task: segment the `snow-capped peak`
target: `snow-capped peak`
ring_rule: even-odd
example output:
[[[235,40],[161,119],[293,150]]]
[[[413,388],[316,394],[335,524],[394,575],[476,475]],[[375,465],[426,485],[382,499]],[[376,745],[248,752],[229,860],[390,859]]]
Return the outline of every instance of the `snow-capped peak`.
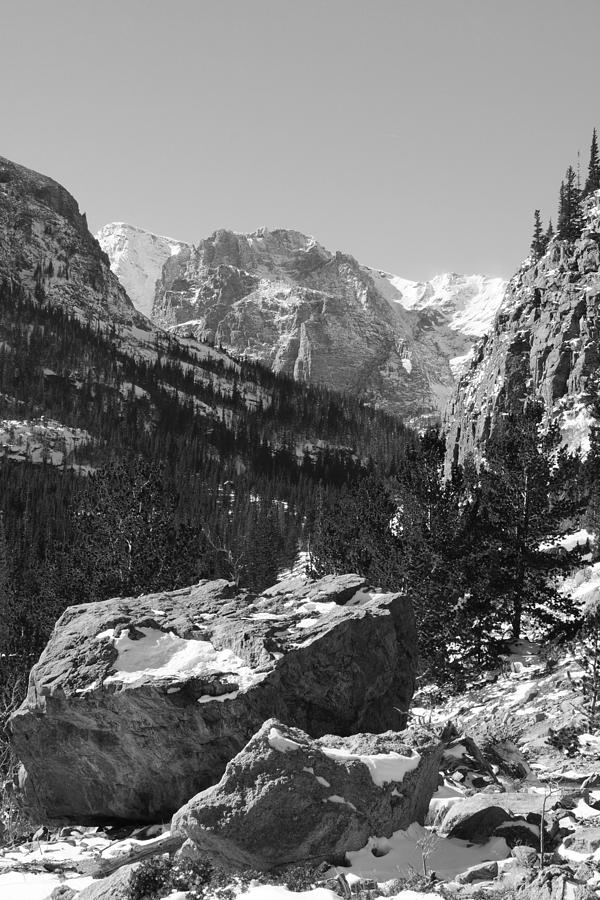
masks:
[[[145,315],[151,317],[155,294],[156,282],[160,277],[164,263],[171,256],[178,254],[191,245],[164,236],[160,236],[123,222],[114,222],[104,226],[96,235],[99,244],[109,257],[112,270],[119,279],[137,309]]]
[[[432,309],[439,310],[444,314],[451,329],[471,338],[481,337],[488,331],[504,296],[507,282],[503,279],[477,275],[462,275],[455,273],[446,273],[436,276],[429,281],[412,281],[383,271],[367,268],[381,294],[391,303],[397,303],[407,310],[418,310]]]

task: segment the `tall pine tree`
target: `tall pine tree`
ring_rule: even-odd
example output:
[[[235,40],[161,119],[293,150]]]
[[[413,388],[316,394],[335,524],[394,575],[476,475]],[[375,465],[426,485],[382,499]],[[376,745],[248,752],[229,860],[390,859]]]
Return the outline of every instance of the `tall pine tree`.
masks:
[[[569,165],[560,188],[557,232],[560,239],[574,241],[580,236],[582,224],[581,215],[581,192],[578,186],[578,179],[573,167]]]
[[[588,168],[588,173],[583,193],[583,197],[587,195],[600,188],[600,155],[598,147],[598,141],[596,128],[594,128],[590,150],[590,158]]]
[[[536,261],[542,256],[545,248],[544,245],[544,236],[541,217],[539,208],[534,211],[534,224],[533,235],[530,250],[530,256]]]

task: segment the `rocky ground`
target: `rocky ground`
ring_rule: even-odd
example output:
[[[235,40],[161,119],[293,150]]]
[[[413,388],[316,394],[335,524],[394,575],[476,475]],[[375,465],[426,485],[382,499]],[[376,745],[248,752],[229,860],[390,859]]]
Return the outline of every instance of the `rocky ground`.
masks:
[[[417,696],[412,711],[413,727],[429,733],[434,744],[444,726],[446,730],[444,755],[437,763],[440,772],[425,825],[404,823],[387,838],[370,838],[362,848],[338,855],[337,865],[319,873],[319,883],[305,893],[305,900],[326,900],[348,891],[361,892],[363,897],[402,896],[404,900],[414,900],[413,891],[469,897],[519,892],[519,896],[576,897],[597,892],[600,881],[600,740],[586,731],[581,688],[583,671],[575,654],[550,655],[536,645],[524,642],[514,647],[503,672],[489,676],[463,694],[436,705],[430,691]],[[155,853],[176,834],[183,816],[179,813],[172,833],[168,822],[140,829],[72,826],[39,831],[28,841],[5,845],[0,856],[0,894],[4,900],[42,900],[58,887],[80,892],[81,900],[98,896],[127,897],[126,879],[139,863],[110,874],[111,865]],[[287,796],[281,766],[306,772],[307,783],[325,782],[318,765],[324,750],[298,731],[269,723],[270,744],[252,756],[252,741],[229,767],[219,787],[222,796],[231,788],[233,766],[245,754],[253,759],[244,769],[258,785],[262,779],[253,769],[271,755],[280,772],[272,782],[281,793],[262,800],[263,821],[274,823],[274,810],[288,807],[298,799]],[[336,812],[352,806],[352,788],[347,770],[342,781],[333,784],[336,766],[329,760],[322,801]],[[238,884],[236,892],[253,900],[281,900],[289,894],[274,874],[271,885]],[[551,743],[552,733],[569,725],[577,735],[569,741]],[[544,870],[540,853],[542,815],[544,819]],[[365,748],[354,748],[354,758],[365,761]],[[273,845],[281,845],[277,831],[273,830]],[[279,830],[285,823],[285,816],[276,823]],[[217,831],[222,834],[226,823],[220,822]],[[108,871],[108,878],[93,878]],[[71,897],[65,890],[56,897]],[[309,803],[303,814],[310,818]]]

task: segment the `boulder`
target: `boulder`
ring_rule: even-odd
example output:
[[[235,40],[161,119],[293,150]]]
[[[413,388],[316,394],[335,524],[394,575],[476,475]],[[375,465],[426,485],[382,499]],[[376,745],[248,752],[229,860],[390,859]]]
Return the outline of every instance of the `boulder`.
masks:
[[[475,865],[460,873],[456,876],[455,881],[459,884],[470,884],[477,881],[487,881],[492,880],[498,876],[499,867],[497,861],[489,861]]]
[[[440,834],[445,837],[467,840],[477,843],[484,843],[493,837],[503,837],[511,847],[517,844],[530,846],[537,848],[540,842],[540,830],[542,807],[544,799],[540,794],[518,793],[479,793],[458,802],[449,808],[440,825]],[[547,808],[545,817],[546,827],[553,819]]]
[[[78,900],[128,900],[130,897],[130,885],[132,876],[141,865],[139,862],[123,866],[107,877],[95,880],[80,892],[76,895]]]
[[[266,870],[297,862],[344,862],[345,852],[361,849],[372,836],[390,837],[394,831],[407,828],[413,821],[423,822],[437,779],[443,744],[426,733],[415,729],[403,733],[359,734],[346,738],[328,735],[315,740],[299,729],[288,727],[276,719],[269,719],[227,767],[220,783],[194,796],[172,819],[171,832],[186,840],[182,853],[205,858],[228,870],[248,868]]]
[[[565,848],[578,854],[589,855],[593,855],[600,847],[600,827],[596,826],[587,826],[578,828],[571,834],[566,836],[563,843]]]
[[[260,596],[252,595],[221,579],[172,592],[68,607],[59,620],[43,654],[31,673],[27,698],[10,722],[13,747],[25,766],[24,799],[37,821],[74,821],[83,824],[106,820],[165,821],[193,795],[219,780],[228,761],[237,754],[268,717],[276,716],[316,737],[331,731],[344,736],[359,731],[378,732],[403,728],[414,687],[416,660],[416,636],[411,601],[406,595],[370,593],[364,580],[353,574],[310,582],[284,583]]]

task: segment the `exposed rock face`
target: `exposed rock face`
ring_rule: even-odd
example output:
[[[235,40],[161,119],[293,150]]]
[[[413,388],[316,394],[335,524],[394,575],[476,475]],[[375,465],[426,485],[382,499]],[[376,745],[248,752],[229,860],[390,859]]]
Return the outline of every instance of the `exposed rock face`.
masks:
[[[408,417],[440,412],[454,385],[453,369],[471,349],[473,340],[485,331],[501,300],[505,284],[499,279],[450,275],[419,284],[366,267],[347,254],[329,252],[312,238],[295,231],[261,229],[248,235],[219,230],[196,246],[180,246],[120,223],[106,226],[97,236],[139,309],[151,309],[154,321],[179,333],[213,341],[236,353],[262,361],[278,372],[345,391],[358,392],[369,400]],[[163,271],[151,301],[151,286],[160,262],[156,250],[162,240]],[[144,285],[139,278],[140,267],[152,273]]]
[[[280,586],[256,598],[221,580],[174,592],[71,607],[62,615],[43,654],[31,674],[27,699],[11,719],[13,745],[27,772],[26,792],[38,818],[85,821],[112,818],[134,821],[165,820],[194,794],[219,780],[228,761],[239,752],[266,719],[274,715],[316,736],[403,728],[413,691],[416,663],[416,635],[410,599],[397,594],[370,594],[359,576],[341,576],[306,585]]]
[[[586,225],[580,239],[575,242],[553,240],[543,258],[534,264],[525,263],[509,283],[506,295],[491,331],[476,348],[472,365],[460,380],[447,415],[449,462],[472,452],[477,456],[506,404],[515,398],[531,397],[543,402],[548,420],[557,419],[561,428],[563,445],[573,450],[589,448],[590,405],[597,394],[600,359],[599,325],[600,301],[600,191],[587,200],[585,212]]]
[[[418,820],[421,824],[437,782],[442,744],[429,736],[411,732],[376,735],[359,734],[346,738],[327,736],[312,741],[307,734],[271,718],[228,765],[219,784],[195,796],[173,818],[172,831],[188,839],[182,850],[206,858],[227,869],[250,868],[265,870],[300,861],[343,862],[346,851],[362,849],[373,835],[386,837]]]
[[[117,323],[136,324],[146,329],[150,326],[135,309],[109,265],[108,259],[88,230],[85,215],[81,215],[76,201],[61,185],[49,178],[0,157],[0,278],[19,283],[33,292],[42,290],[48,302],[65,306],[87,318],[105,318]]]

